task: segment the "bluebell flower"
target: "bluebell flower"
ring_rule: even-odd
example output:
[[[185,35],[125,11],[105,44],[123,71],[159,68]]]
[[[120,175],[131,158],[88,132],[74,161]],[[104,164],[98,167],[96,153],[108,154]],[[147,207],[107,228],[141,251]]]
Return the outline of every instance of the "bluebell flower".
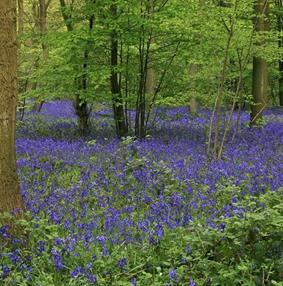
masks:
[[[100,244],[104,244],[106,240],[106,237],[104,236],[97,236],[96,239]]]
[[[53,248],[51,252],[54,263],[55,266],[57,270],[61,270],[65,267],[64,266],[61,254],[55,249],[54,250]]]
[[[87,274],[88,283],[91,284],[96,284],[97,282],[97,276],[93,274]]]
[[[159,224],[157,226],[156,224],[155,231],[155,232],[158,238],[161,239],[162,239],[164,235],[164,231],[162,226],[163,225]]]
[[[62,245],[62,239],[58,237],[57,237],[55,238],[54,239],[54,245],[58,246]]]
[[[123,259],[118,260],[117,264],[118,268],[120,268],[124,270],[125,268],[126,265],[127,267],[128,262],[126,258],[121,258]]]
[[[10,271],[10,269],[7,265],[3,265],[2,268],[2,278],[3,278],[7,277]]]
[[[72,278],[76,278],[80,275],[84,273],[84,269],[82,267],[78,266],[70,273],[70,274]]]
[[[38,243],[39,245],[39,252],[42,253],[45,251],[45,243],[44,242],[40,240]]]
[[[177,272],[175,268],[169,270],[169,274],[167,275],[169,275],[169,279],[174,281],[178,281],[178,277]]]
[[[109,257],[110,256],[109,251],[106,245],[104,245],[103,248],[102,253],[102,257]]]
[[[189,245],[186,245],[185,250],[186,254],[189,255],[193,252],[192,251]]]
[[[9,237],[8,230],[8,226],[4,225],[5,226],[1,226],[0,229],[0,237],[2,237],[4,239]]]
[[[137,281],[136,277],[132,277],[131,280],[131,282],[132,286],[137,286]]]

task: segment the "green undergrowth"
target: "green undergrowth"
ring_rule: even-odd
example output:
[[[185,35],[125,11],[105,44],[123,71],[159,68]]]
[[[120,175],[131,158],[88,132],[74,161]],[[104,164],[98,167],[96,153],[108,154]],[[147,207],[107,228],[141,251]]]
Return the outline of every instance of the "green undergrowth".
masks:
[[[58,225],[53,225],[46,219],[33,219],[21,220],[17,222],[25,237],[29,236],[29,241],[22,245],[20,240],[8,243],[8,239],[4,237],[2,225],[0,251],[1,249],[0,264],[2,268],[0,272],[0,285],[42,286],[85,285],[139,285],[143,286],[174,285],[192,285],[231,286],[244,285],[249,286],[268,285],[283,286],[283,211],[282,190],[275,192],[269,192],[259,197],[246,197],[241,203],[241,207],[249,211],[228,218],[220,217],[214,221],[214,227],[208,226],[194,218],[189,226],[172,229],[166,228],[162,239],[130,244],[108,245],[108,254],[103,256],[103,246],[98,244],[87,252],[80,242],[71,253],[65,250],[63,242],[54,243],[58,237],[64,237],[64,229]],[[81,273],[70,275],[72,269],[90,267],[94,275],[93,284]],[[63,266],[59,271],[54,264],[54,250],[61,256]],[[15,252],[17,250],[18,259],[13,258],[10,254]],[[40,249],[39,242],[45,245]]]

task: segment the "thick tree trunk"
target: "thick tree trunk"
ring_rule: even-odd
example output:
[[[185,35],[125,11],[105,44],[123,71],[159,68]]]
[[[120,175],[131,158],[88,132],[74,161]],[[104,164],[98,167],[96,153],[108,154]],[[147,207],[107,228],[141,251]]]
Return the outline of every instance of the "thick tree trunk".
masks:
[[[1,0],[0,3],[0,82],[0,165],[0,212],[8,212],[22,208],[22,201],[16,171],[16,152],[15,143],[16,121],[17,87],[17,53],[16,30],[16,0]]]
[[[268,76],[268,66],[267,61],[263,58],[255,56],[253,60],[253,78],[252,91],[254,102],[251,109],[251,124],[255,125],[259,123],[260,119],[262,119],[262,114],[267,105],[267,98]],[[260,33],[267,31],[269,27],[267,18],[268,14],[268,9],[269,7],[268,0],[257,0],[255,6],[255,11],[257,16],[255,20],[255,32]],[[265,43],[261,42],[257,45],[262,45]]]

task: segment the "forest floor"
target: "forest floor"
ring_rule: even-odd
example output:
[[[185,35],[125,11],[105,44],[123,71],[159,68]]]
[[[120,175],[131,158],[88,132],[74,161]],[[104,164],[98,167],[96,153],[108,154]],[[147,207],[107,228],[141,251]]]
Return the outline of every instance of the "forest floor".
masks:
[[[139,278],[139,269],[126,271],[131,263],[137,267],[139,262],[143,265],[144,261],[129,262],[127,256],[121,249],[125,245],[149,243],[156,246],[171,229],[176,233],[178,228],[188,228],[192,222],[196,221],[213,229],[224,230],[218,220],[242,215],[245,211],[240,203],[242,197],[249,195],[258,196],[268,191],[275,191],[283,186],[283,112],[277,109],[265,111],[266,124],[261,128],[249,128],[248,123],[249,117],[247,113],[241,113],[240,126],[234,141],[229,137],[226,143],[222,159],[218,161],[208,160],[206,154],[209,111],[200,110],[197,116],[190,116],[186,107],[166,109],[160,109],[158,118],[146,140],[134,140],[128,137],[124,142],[115,139],[110,110],[100,110],[93,113],[91,134],[87,140],[81,140],[76,125],[76,119],[70,101],[57,101],[52,103],[46,103],[39,114],[27,113],[23,121],[18,123],[17,142],[18,167],[22,194],[27,208],[34,219],[46,219],[48,224],[61,227],[47,237],[42,227],[37,241],[43,241],[38,253],[49,252],[56,271],[67,271],[78,285],[90,285],[100,280],[100,285],[110,285],[111,275],[117,280],[124,275],[132,284],[115,283],[112,285],[164,285],[164,281],[168,280],[169,285],[196,285],[191,276],[184,278],[183,283],[177,281],[176,264],[173,260],[166,267],[173,270],[164,278],[153,278],[152,271],[143,269],[143,278]],[[109,266],[115,260],[121,272],[114,271],[110,276],[106,273]],[[108,265],[103,258],[112,256],[113,261]],[[113,249],[118,246],[120,255],[113,254]],[[51,285],[57,285],[58,279],[53,277]],[[91,266],[96,261],[97,257],[101,257],[95,268]],[[203,277],[194,277],[202,285]],[[162,273],[161,268],[153,271]]]

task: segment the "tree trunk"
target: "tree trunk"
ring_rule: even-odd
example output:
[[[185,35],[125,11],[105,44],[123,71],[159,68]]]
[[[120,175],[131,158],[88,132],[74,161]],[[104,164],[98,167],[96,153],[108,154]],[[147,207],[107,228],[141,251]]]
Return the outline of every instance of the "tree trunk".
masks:
[[[83,137],[89,135],[90,132],[89,123],[90,116],[91,110],[88,106],[86,102],[81,100],[79,94],[77,94],[76,97],[74,104],[75,112],[78,117],[78,122],[79,130],[81,134]]]
[[[18,34],[20,38],[23,36],[24,32],[24,7],[23,0],[18,0]]]
[[[17,1],[18,7],[18,29],[19,47],[19,57],[21,60],[21,54],[22,38],[24,34],[24,5],[23,0],[19,0]],[[23,98],[23,101],[19,100],[20,109],[21,115],[21,120],[23,120],[25,112],[25,98]],[[26,78],[23,83],[19,83],[19,85],[18,89],[19,93],[24,93],[26,90],[27,85],[28,81]],[[22,86],[23,84],[23,88]]]
[[[283,107],[283,60],[279,61],[279,70],[280,74],[279,83],[279,105]]]
[[[78,117],[78,125],[82,136],[86,136],[90,134],[89,118],[90,120],[91,109],[85,101],[81,99],[79,92],[82,90],[86,91],[88,87],[88,77],[87,73],[89,52],[87,47],[84,53],[83,74],[79,79],[75,80],[75,84],[77,85],[78,91],[73,105],[75,109],[75,112]],[[74,29],[72,22],[72,15],[67,13],[67,8],[65,0],[60,0],[60,4],[64,21],[68,32],[72,32]],[[94,25],[94,16],[91,16],[89,20],[89,31],[92,32]]]
[[[48,6],[46,2],[46,0],[39,0],[39,22],[40,34],[42,38],[42,44],[41,42],[42,47],[42,51],[43,59],[44,62],[48,59],[49,53],[48,45],[47,45],[45,37],[46,37],[47,31],[47,12]]]
[[[90,128],[89,123],[90,119],[91,109],[88,105],[85,99],[81,100],[80,94],[77,94],[76,99],[75,106],[76,114],[78,117],[79,129],[80,131],[82,136],[86,136],[90,134]],[[79,83],[79,90],[82,90],[83,92],[87,92],[88,86],[88,74],[89,48],[89,42],[88,45],[85,50],[84,53],[83,73],[81,77],[78,79]],[[94,24],[94,16],[92,15],[89,19],[89,32],[92,33]]]
[[[150,66],[147,70],[146,83],[146,93],[152,97],[154,95],[155,91],[155,87],[156,83],[155,78],[155,72],[153,68],[151,67]]]
[[[198,105],[199,105],[197,100],[194,95],[190,98],[189,106],[189,110],[192,115],[196,115],[198,110]],[[190,81],[193,82],[194,79],[193,79],[196,74],[197,74],[198,70],[198,65],[193,63],[191,63],[188,68],[188,76]],[[194,94],[196,90],[196,89],[194,84],[190,84],[191,88],[191,92]]]
[[[111,34],[111,88],[112,96],[113,110],[117,136],[121,138],[127,136],[128,130],[125,118],[124,109],[124,105],[118,78],[118,73],[117,69],[118,65],[118,35],[116,30],[114,29]],[[116,4],[112,4],[111,9],[111,13],[114,19],[117,17],[117,8]]]
[[[253,62],[253,78],[252,91],[254,102],[251,109],[251,124],[254,125],[258,124],[262,118],[262,114],[267,105],[267,98],[268,76],[268,66],[267,61],[263,58],[254,55]],[[269,5],[267,0],[257,0],[255,6],[255,12],[257,16],[255,20],[255,32],[260,33],[268,31],[268,18],[267,20],[268,12]],[[262,41],[257,45],[261,46],[264,44]]]
[[[257,124],[262,117],[262,113],[266,107],[267,105],[267,93],[268,73],[268,69],[266,60],[258,57],[254,57],[253,62],[253,85],[252,90],[253,98],[254,102],[252,106],[251,121],[252,124]]]
[[[0,84],[0,167],[0,212],[10,212],[18,209],[22,209],[22,200],[20,192],[16,170],[16,150],[15,143],[16,121],[17,89],[17,53],[16,30],[16,0],[1,0],[0,3]]]
[[[276,0],[276,5],[278,10],[277,15],[277,22],[278,30],[279,34],[278,45],[280,49],[283,47],[283,39],[282,35],[283,27],[283,16],[282,18],[283,1],[281,0]],[[283,106],[283,58],[279,59],[279,105],[282,106]]]
[[[149,65],[152,60],[152,55],[150,50],[151,46],[154,43],[153,30],[147,31],[143,23],[140,28],[139,43],[139,85],[136,103],[135,129],[135,136],[139,138],[146,138],[147,129],[147,116],[151,107],[150,104],[146,107],[146,96],[149,95],[149,102],[154,102],[155,93],[155,77],[153,68]],[[150,0],[148,3],[148,7],[146,7],[146,11],[148,19],[153,17],[154,11],[154,3]],[[143,17],[144,12],[141,8],[141,17]],[[141,6],[143,3],[141,0]]]
[[[145,92],[151,97],[153,96],[155,92],[156,80],[155,71],[153,67],[153,58],[152,53],[149,49],[148,54],[148,62],[146,79],[146,83]],[[152,17],[150,18],[154,17],[154,2],[153,0],[149,0],[148,15],[149,18]],[[151,34],[150,33],[150,37],[149,41],[150,41],[149,45],[151,46],[155,43],[155,39],[153,35]]]
[[[46,43],[47,27],[47,13],[51,0],[45,1],[47,0],[38,0],[38,1],[37,5],[34,1],[33,8],[33,12],[35,21],[35,25],[37,32],[39,32],[41,39],[42,54],[43,64],[44,62],[45,64],[48,59],[49,55],[49,48],[47,43]],[[34,111],[40,112],[42,108],[45,101],[39,99],[39,102],[36,102],[33,108]],[[36,88],[37,84],[35,87]]]

